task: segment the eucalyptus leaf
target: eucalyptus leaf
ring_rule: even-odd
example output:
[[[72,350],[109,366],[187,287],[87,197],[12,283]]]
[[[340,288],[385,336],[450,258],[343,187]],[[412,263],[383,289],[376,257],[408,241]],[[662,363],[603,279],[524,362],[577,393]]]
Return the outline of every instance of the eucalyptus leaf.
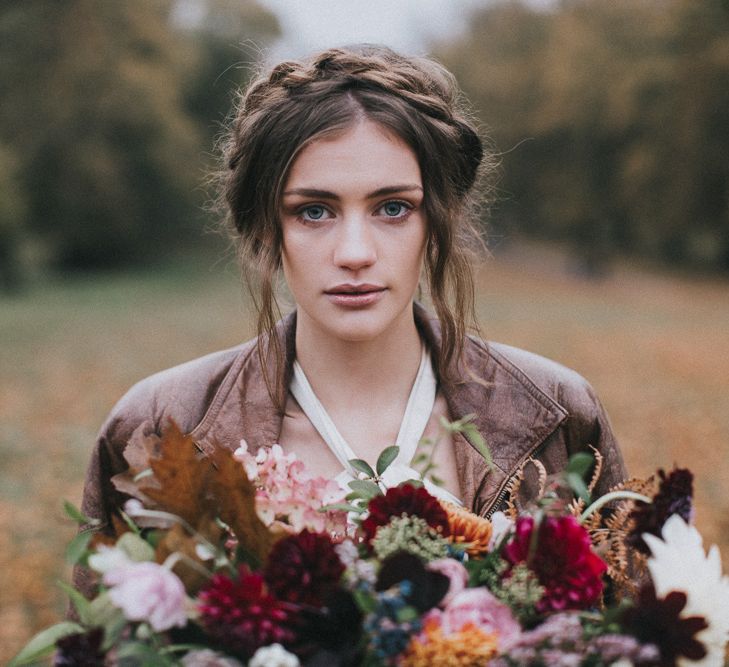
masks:
[[[574,494],[586,502],[589,502],[590,496],[587,486],[582,476],[576,473],[570,472],[566,474],[567,481]]]
[[[375,472],[369,464],[365,460],[361,459],[349,459],[350,465],[356,470],[365,474],[369,478],[375,478]]]
[[[171,656],[162,654],[149,644],[137,641],[127,641],[120,644],[117,653],[117,657],[120,667],[165,667],[174,665],[174,660]]]
[[[84,525],[99,526],[100,520],[89,517],[84,514],[73,504],[67,500],[64,500],[63,505],[66,515],[80,525]]]
[[[85,598],[78,590],[66,583],[58,580],[57,584],[69,597],[72,605],[77,614],[80,621],[84,624],[89,625],[93,619],[90,614],[90,601]]]
[[[393,462],[399,453],[399,446],[393,445],[384,449],[380,454],[377,460],[376,465],[377,474],[381,476]]]
[[[348,486],[361,497],[365,499],[369,499],[381,494],[381,490],[376,483],[369,480],[353,480],[348,483]]]
[[[81,560],[86,553],[90,542],[94,534],[93,531],[85,531],[77,534],[68,545],[65,552],[66,561],[70,564],[75,565]]]
[[[66,621],[54,625],[36,634],[14,658],[9,662],[8,667],[18,667],[31,664],[52,653],[58,640],[71,634],[84,632],[85,628],[78,624],[73,622]]]
[[[590,453],[584,452],[579,452],[570,457],[566,470],[567,473],[574,473],[584,478],[594,464],[594,458]]]
[[[117,541],[116,546],[122,550],[131,560],[138,562],[153,561],[155,556],[155,551],[151,545],[144,539],[140,536],[132,532],[126,532]]]
[[[366,508],[347,503],[333,503],[335,504],[326,505],[322,507],[319,511],[323,512],[328,511],[342,511],[359,513],[363,513]]]

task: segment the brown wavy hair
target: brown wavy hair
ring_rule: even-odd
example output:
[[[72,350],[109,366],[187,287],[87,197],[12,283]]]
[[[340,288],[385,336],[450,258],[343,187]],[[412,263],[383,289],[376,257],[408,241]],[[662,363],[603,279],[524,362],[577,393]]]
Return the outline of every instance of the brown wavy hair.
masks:
[[[263,368],[271,368],[270,359],[275,360],[276,378],[266,377],[269,392],[279,406],[286,400],[282,381],[283,351],[277,335],[271,335],[281,314],[275,296],[275,283],[281,264],[282,232],[279,216],[282,191],[294,159],[307,144],[330,133],[342,131],[364,118],[379,124],[403,140],[416,154],[422,175],[427,226],[425,270],[431,302],[441,323],[442,343],[434,358],[439,379],[447,383],[455,381],[449,370],[460,357],[464,338],[470,326],[475,326],[474,285],[471,264],[473,251],[483,247],[476,211],[483,198],[477,185],[484,174],[494,173],[475,124],[462,105],[454,76],[431,58],[405,57],[383,46],[363,45],[330,49],[300,61],[284,61],[256,79],[239,95],[234,119],[221,147],[224,163],[219,180],[221,202],[225,211],[226,225],[233,233],[241,265],[258,314],[257,329],[260,341],[267,340],[267,345],[257,345]]]

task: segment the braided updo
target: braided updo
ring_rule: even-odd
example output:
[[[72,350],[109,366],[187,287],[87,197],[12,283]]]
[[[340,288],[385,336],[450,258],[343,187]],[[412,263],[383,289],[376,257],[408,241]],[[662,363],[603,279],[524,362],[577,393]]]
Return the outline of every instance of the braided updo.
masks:
[[[241,91],[234,120],[223,146],[224,166],[220,181],[227,222],[236,239],[239,255],[258,313],[258,335],[271,333],[279,313],[275,299],[275,278],[281,264],[282,230],[278,219],[281,194],[293,161],[307,144],[327,134],[342,131],[364,118],[379,124],[403,140],[414,151],[420,166],[424,192],[423,204],[427,227],[425,266],[430,297],[442,326],[442,346],[433,356],[442,382],[451,381],[446,370],[459,355],[468,325],[474,323],[474,290],[470,256],[481,240],[475,218],[476,184],[484,167],[484,151],[477,130],[459,105],[459,92],[453,75],[433,60],[402,56],[383,46],[363,45],[327,50],[302,61],[284,61]],[[258,347],[266,369],[269,355],[274,354],[280,378],[282,357],[277,336],[268,336],[269,345]]]

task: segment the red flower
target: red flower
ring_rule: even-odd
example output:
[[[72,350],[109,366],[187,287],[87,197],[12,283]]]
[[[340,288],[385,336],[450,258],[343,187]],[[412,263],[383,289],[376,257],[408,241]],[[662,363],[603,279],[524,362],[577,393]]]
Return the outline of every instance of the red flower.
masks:
[[[369,516],[363,521],[362,528],[368,543],[374,538],[378,527],[388,524],[392,518],[404,515],[422,517],[433,529],[440,529],[443,536],[450,535],[448,516],[446,512],[435,497],[422,487],[416,487],[411,484],[405,484],[397,487],[389,488],[385,495],[377,496],[371,500],[368,505]]]
[[[345,569],[335,550],[331,539],[328,535],[315,533],[304,529],[300,534],[287,536],[276,543],[270,553],[264,575],[266,582],[273,593],[281,600],[320,607],[324,605],[327,594],[336,587]]]
[[[276,599],[267,592],[262,574],[249,572],[245,566],[241,566],[237,580],[232,579],[227,575],[219,573],[213,576],[209,584],[199,595],[201,620],[206,632],[223,646],[249,658],[259,647],[274,643],[286,644],[294,640],[294,634],[289,626],[292,620],[289,605]]]
[[[545,517],[539,525],[535,543],[533,543],[534,521],[532,517],[522,517],[517,520],[515,535],[505,547],[503,555],[512,565],[523,562],[536,574],[541,585],[545,587],[545,594],[537,604],[537,611],[542,612],[589,608],[598,601],[603,589],[602,576],[608,567],[592,550],[589,535],[573,516]]]

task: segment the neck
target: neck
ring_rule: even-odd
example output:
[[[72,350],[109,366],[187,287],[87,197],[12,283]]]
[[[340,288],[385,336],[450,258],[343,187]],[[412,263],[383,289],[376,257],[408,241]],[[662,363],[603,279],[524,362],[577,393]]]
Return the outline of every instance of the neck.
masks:
[[[296,355],[315,393],[327,410],[379,409],[384,405],[406,401],[419,367],[422,352],[420,338],[415,324],[412,308],[408,308],[393,326],[376,338],[363,341],[349,341],[330,336],[320,330],[300,310],[297,316],[296,339]]]

